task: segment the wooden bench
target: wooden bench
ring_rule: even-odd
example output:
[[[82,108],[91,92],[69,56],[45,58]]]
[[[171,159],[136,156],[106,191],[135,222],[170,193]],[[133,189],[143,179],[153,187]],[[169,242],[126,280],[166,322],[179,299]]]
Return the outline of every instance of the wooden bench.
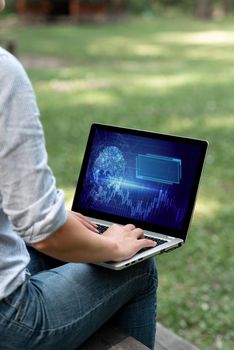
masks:
[[[109,326],[104,326],[81,346],[78,350],[149,350],[148,348],[133,338],[124,334],[117,329]],[[157,325],[157,337],[155,345],[155,350],[200,350],[192,344],[177,335],[163,326],[159,322]]]

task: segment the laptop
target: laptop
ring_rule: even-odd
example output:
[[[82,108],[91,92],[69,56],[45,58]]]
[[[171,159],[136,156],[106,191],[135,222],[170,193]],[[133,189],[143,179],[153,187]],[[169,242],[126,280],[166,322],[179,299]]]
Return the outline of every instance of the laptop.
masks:
[[[97,264],[115,270],[122,269],[149,258],[149,257],[171,251],[181,246],[185,243],[195,203],[198,188],[208,145],[207,141],[146,131],[132,129],[94,123],[91,127],[71,210],[81,213],[97,224],[101,235],[108,227],[114,223],[121,225],[131,223],[144,230],[144,235],[158,242],[155,247],[142,250],[131,258],[120,262],[109,261]]]

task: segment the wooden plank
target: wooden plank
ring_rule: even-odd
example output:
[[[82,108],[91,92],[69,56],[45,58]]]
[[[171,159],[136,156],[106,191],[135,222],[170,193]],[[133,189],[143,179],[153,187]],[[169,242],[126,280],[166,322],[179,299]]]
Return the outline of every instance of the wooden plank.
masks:
[[[148,348],[133,338],[124,334],[116,328],[106,325],[98,331],[79,348],[79,350],[149,350]],[[177,335],[162,325],[158,323],[157,326],[157,334],[155,346],[155,350],[200,350],[192,344]]]
[[[124,334],[117,329],[109,326],[105,326],[98,331],[79,348],[79,350],[149,350],[148,348],[133,338]]]
[[[156,350],[200,350],[192,344],[177,335],[170,330],[166,328],[158,322],[157,327],[156,348]]]

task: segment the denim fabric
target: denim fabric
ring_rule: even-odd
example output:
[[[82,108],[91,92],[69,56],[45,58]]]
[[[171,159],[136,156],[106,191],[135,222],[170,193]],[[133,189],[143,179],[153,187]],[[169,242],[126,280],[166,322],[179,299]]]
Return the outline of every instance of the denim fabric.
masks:
[[[34,255],[29,266],[30,271],[33,275],[26,280],[15,292],[0,302],[0,331],[1,337],[0,350],[68,350],[76,349],[105,322],[112,322],[128,334],[133,336],[151,349],[154,348],[156,317],[156,300],[157,274],[153,258],[121,271],[111,271],[101,267],[87,264],[77,264],[73,263],[63,264],[59,263],[55,260],[35,251],[31,248],[29,253]],[[50,267],[54,267],[49,270],[39,271]]]
[[[45,146],[43,129],[40,122],[39,113],[34,92],[26,73],[18,60],[5,50],[0,47],[0,300],[13,292],[25,279],[25,269],[29,261],[29,257],[24,242],[31,244],[43,240],[63,225],[67,218],[67,212],[64,205],[64,197],[62,191],[57,190],[54,176],[47,163],[47,155]]]

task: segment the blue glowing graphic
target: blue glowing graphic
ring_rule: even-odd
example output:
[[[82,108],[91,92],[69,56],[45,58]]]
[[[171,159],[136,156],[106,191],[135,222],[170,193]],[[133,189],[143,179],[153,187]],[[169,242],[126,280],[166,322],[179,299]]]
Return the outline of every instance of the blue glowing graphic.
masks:
[[[196,164],[199,154],[195,146],[182,144],[140,136],[104,130],[96,130],[93,140],[86,172],[79,199],[79,205],[84,208],[128,218],[130,223],[132,218],[137,220],[178,229],[182,227],[188,205],[189,194],[192,189],[191,177],[195,175]]]
[[[97,191],[95,196],[96,200],[98,197],[102,198],[109,191],[116,191],[120,189],[121,183],[124,177],[125,171],[126,166],[124,157],[121,151],[117,147],[113,146],[106,146],[100,153],[96,160],[95,160],[91,171],[93,176],[94,182],[97,186],[95,187]]]
[[[156,182],[170,184],[179,184],[182,176],[181,167],[181,159],[174,158],[157,155],[148,154],[144,155],[140,153],[136,158],[136,177],[139,179],[143,179]]]

